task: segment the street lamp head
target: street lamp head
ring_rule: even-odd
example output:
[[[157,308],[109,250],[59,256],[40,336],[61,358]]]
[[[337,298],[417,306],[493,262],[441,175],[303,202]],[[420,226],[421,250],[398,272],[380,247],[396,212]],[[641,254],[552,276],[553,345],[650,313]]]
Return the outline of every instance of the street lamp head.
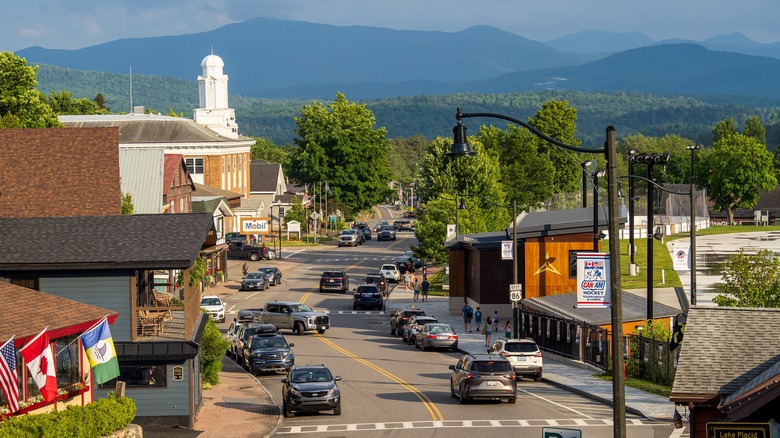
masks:
[[[581,166],[583,169],[584,170],[588,167],[592,165],[594,163],[590,160],[586,160],[581,162]]]
[[[463,156],[473,156],[477,155],[477,152],[473,150],[471,146],[466,139],[466,128],[459,119],[457,125],[453,127],[454,141],[449,152],[445,153],[447,157],[455,158]]]
[[[460,201],[460,205],[458,207],[459,210],[467,210],[467,206],[465,202],[465,198],[461,197]]]
[[[688,150],[693,151],[700,150],[701,148],[701,146],[699,145],[692,145],[685,148]]]

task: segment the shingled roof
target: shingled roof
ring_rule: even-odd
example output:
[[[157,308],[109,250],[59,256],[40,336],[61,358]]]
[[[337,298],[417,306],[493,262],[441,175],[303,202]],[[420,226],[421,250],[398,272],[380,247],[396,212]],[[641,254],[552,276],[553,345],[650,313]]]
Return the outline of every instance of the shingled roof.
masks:
[[[522,302],[530,308],[543,313],[574,320],[583,321],[597,325],[604,325],[611,324],[611,308],[576,307],[577,293],[567,293],[526,299]],[[643,321],[647,320],[647,298],[623,290],[622,296],[622,318],[624,322]],[[654,301],[653,306],[653,315],[654,319],[676,316],[682,310]]]
[[[12,336],[15,336],[15,343],[18,347],[31,337],[40,332],[44,327],[48,327],[50,339],[83,332],[105,316],[109,316],[109,321],[113,321],[117,316],[116,312],[65,298],[0,281],[0,300],[8,306],[12,306],[13,311],[4,311],[3,316],[0,320],[0,343],[3,343]]]
[[[67,217],[27,218],[0,218],[0,249],[0,271],[106,269],[187,269],[194,263],[209,231],[213,229],[212,214],[197,213],[186,214]]]
[[[232,138],[222,136],[208,128],[197,123],[190,119],[177,117],[145,114],[128,114],[124,115],[87,115],[59,116],[58,118],[63,125],[69,128],[78,127],[117,127],[119,131],[119,140],[121,144],[136,143],[192,143],[235,142],[239,140],[252,140],[246,137]]]
[[[676,374],[670,399],[679,403],[720,403],[721,410],[728,412],[758,401],[757,392],[774,393],[773,397],[778,397],[778,383],[780,379],[780,315],[780,309],[715,307],[692,306],[689,311]]]
[[[250,191],[254,193],[276,193],[280,172],[282,171],[280,163],[269,163],[262,160],[252,160],[250,164]]]

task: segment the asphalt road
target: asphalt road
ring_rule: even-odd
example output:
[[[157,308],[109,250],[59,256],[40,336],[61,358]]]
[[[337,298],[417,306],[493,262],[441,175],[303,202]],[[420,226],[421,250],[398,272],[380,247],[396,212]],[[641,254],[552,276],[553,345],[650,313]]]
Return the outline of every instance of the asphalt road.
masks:
[[[319,295],[317,288],[321,272],[334,266],[347,269],[353,290],[366,272],[373,272],[415,243],[412,233],[400,233],[396,242],[379,242],[372,240],[356,248],[338,248],[331,246],[316,248],[290,248],[285,250],[286,264],[293,263],[285,272],[282,284],[257,293],[243,292],[226,296],[228,311],[235,312],[242,308],[256,308],[271,300],[301,301],[316,309],[330,311],[332,328],[322,336],[311,333],[300,336],[285,332],[288,342],[295,343],[296,364],[326,363],[336,375],[344,377],[339,383],[343,395],[342,416],[335,416],[328,412],[317,414],[301,414],[285,420],[275,436],[307,434],[314,436],[384,436],[461,437],[467,434],[483,433],[481,428],[512,428],[500,433],[532,437],[542,436],[541,419],[550,427],[577,428],[586,437],[611,437],[613,430],[611,424],[612,412],[610,407],[542,382],[520,381],[518,403],[479,402],[461,405],[449,393],[449,365],[456,363],[460,353],[419,351],[390,335],[389,316],[377,311],[352,311],[350,294],[327,293]],[[672,425],[647,424],[636,417],[629,416],[632,437],[671,436]],[[281,374],[265,374],[257,377],[277,400],[281,400]],[[239,273],[242,261],[230,261],[230,269]],[[279,261],[249,262],[252,269]],[[235,315],[228,314],[228,322]]]

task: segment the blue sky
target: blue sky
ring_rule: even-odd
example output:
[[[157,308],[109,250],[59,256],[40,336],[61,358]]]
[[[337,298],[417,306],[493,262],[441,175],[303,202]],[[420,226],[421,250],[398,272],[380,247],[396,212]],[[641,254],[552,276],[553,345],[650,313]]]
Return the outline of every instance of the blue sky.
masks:
[[[336,25],[359,25],[418,30],[457,31],[476,25],[489,25],[538,41],[548,41],[570,33],[596,29],[623,33],[639,31],[656,40],[675,38],[703,40],[719,34],[741,33],[755,41],[765,43],[780,41],[780,27],[776,24],[780,13],[780,3],[776,0],[711,1],[693,0],[541,0],[387,0],[380,2],[372,0],[29,0],[3,2],[0,32],[0,50],[15,50],[35,46],[57,49],[74,49],[120,39],[196,33],[261,16]]]

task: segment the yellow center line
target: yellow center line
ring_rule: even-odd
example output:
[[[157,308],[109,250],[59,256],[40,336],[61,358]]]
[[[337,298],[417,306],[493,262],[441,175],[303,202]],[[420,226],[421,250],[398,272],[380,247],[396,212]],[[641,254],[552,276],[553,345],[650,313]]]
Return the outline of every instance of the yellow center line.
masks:
[[[443,421],[444,417],[432,401],[422,392],[410,384],[398,377],[366,360],[365,360],[346,350],[336,344],[323,336],[319,334],[314,334],[318,339],[350,358],[365,365],[399,384],[405,389],[414,394],[424,405],[426,409],[430,414],[433,421]]]

